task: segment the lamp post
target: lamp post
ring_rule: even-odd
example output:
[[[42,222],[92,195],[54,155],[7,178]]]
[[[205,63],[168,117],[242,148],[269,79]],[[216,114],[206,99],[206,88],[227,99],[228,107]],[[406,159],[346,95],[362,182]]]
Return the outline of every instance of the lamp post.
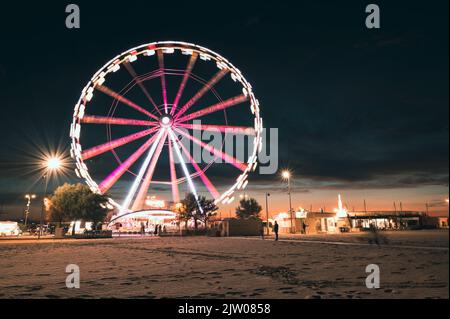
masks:
[[[448,207],[448,213],[450,213],[450,208],[449,204],[450,202],[448,197],[446,200],[445,198],[445,201]]]
[[[291,192],[291,173],[288,171],[286,170],[282,172],[282,178],[287,181],[288,186],[289,204],[290,223],[291,225],[291,233],[295,233],[295,231],[293,221],[292,207]]]
[[[25,200],[26,198],[27,200],[25,215],[25,219],[24,224],[26,227],[27,223],[27,222],[30,211],[31,200],[36,198],[36,195],[34,194],[26,194],[25,196]]]
[[[44,195],[42,201],[40,217],[40,223],[38,235],[39,240],[42,234],[43,222],[43,221],[47,191],[48,183],[48,178],[49,174],[53,172],[57,172],[61,167],[61,159],[57,157],[49,157],[49,158],[45,160],[44,165],[45,172],[44,173],[42,177],[43,177],[44,183]]]
[[[269,219],[268,202],[268,198],[270,195],[270,193],[266,193],[266,232],[268,237],[269,235]]]

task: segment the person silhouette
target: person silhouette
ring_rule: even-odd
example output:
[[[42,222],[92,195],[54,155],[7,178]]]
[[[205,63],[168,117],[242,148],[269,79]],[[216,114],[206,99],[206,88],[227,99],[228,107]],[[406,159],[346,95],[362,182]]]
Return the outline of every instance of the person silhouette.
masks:
[[[278,238],[279,226],[277,222],[276,220],[274,225],[273,230],[275,234],[275,241],[278,241]]]

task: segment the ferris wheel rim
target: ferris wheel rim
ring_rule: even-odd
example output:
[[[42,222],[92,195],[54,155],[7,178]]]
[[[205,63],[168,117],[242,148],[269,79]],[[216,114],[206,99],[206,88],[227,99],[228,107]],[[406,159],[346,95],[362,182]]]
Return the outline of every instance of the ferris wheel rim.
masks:
[[[70,136],[72,140],[71,147],[71,154],[75,161],[78,172],[94,192],[103,193],[98,184],[93,180],[81,155],[82,150],[79,133],[81,129],[80,123],[82,118],[81,109],[84,115],[84,108],[89,102],[94,90],[99,83],[105,81],[105,77],[115,68],[128,61],[135,56],[143,54],[147,52],[153,51],[153,53],[164,54],[164,49],[171,53],[178,49],[184,54],[198,54],[202,59],[215,61],[220,70],[226,69],[231,74],[233,81],[238,82],[242,85],[244,94],[250,102],[251,111],[255,119],[255,135],[253,141],[253,150],[247,161],[247,166],[243,172],[238,176],[235,183],[217,198],[215,202],[230,202],[235,199],[232,196],[235,190],[248,183],[248,175],[250,171],[255,170],[257,163],[257,156],[262,146],[262,119],[260,115],[259,103],[253,92],[252,87],[239,70],[226,59],[217,53],[211,50],[201,46],[186,42],[174,41],[159,41],[145,44],[129,49],[114,57],[98,70],[84,88],[80,97],[75,106]],[[176,120],[183,116],[186,110],[180,109],[175,118]],[[155,116],[148,115],[151,119],[156,120]],[[167,108],[167,97],[165,97],[164,102]],[[119,206],[112,198],[111,203]]]

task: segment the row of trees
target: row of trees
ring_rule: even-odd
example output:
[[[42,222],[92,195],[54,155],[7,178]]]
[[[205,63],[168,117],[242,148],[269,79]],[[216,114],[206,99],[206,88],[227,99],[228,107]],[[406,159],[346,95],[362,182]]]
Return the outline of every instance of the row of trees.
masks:
[[[177,212],[181,220],[185,222],[185,228],[188,229],[188,222],[193,219],[194,223],[194,226],[197,231],[198,227],[198,222],[201,221],[207,228],[208,224],[208,221],[213,217],[217,215],[218,208],[215,204],[213,200],[206,199],[204,196],[198,196],[198,203],[193,193],[189,193],[180,203],[177,207]],[[252,217],[258,218],[262,208],[256,200],[252,198],[245,198],[240,201],[238,208],[236,206],[236,216],[241,219],[244,219]],[[203,209],[199,210],[199,205]]]

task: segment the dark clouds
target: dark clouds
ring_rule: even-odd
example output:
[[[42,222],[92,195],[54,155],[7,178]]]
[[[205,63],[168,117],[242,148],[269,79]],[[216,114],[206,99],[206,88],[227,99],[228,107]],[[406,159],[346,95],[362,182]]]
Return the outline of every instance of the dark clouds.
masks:
[[[11,167],[20,164],[25,154],[33,151],[23,140],[39,136],[52,142],[69,142],[67,135],[73,106],[84,84],[96,69],[115,54],[137,44],[165,39],[183,40],[201,44],[220,52],[241,69],[252,84],[261,104],[266,126],[279,128],[280,167],[289,167],[306,180],[309,188],[345,187],[350,188],[379,188],[414,187],[424,185],[448,185],[448,2],[400,1],[378,1],[382,11],[382,30],[367,30],[364,26],[364,2],[315,1],[263,3],[226,2],[220,6],[189,2],[160,4],[146,1],[131,1],[125,6],[116,6],[107,1],[90,2],[78,1],[82,11],[82,29],[75,32],[64,29],[64,4],[33,3],[26,11],[16,5],[2,9],[0,27],[2,38],[2,49],[0,55],[1,141],[0,192],[22,192],[19,187],[28,183],[22,179],[13,185],[2,177],[10,176]],[[274,176],[253,176],[263,188],[274,180]],[[213,176],[217,181],[227,183],[226,176]]]

